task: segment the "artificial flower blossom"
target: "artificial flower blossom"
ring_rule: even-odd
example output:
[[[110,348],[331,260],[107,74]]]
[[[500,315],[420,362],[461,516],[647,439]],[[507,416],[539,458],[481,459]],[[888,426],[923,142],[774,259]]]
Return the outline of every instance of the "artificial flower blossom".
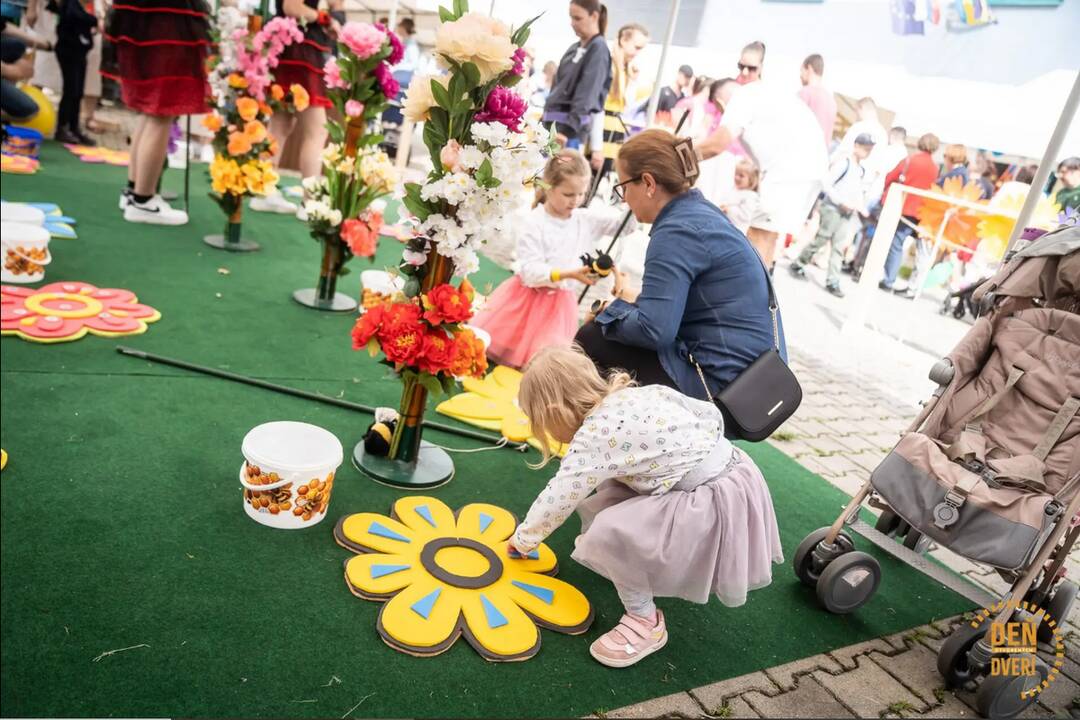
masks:
[[[479,70],[481,83],[487,83],[512,67],[516,48],[511,40],[509,29],[504,23],[481,13],[468,13],[455,21],[442,23],[436,33],[435,55],[443,68],[449,67],[448,59],[461,64],[472,61]]]
[[[475,115],[474,121],[480,123],[496,122],[505,126],[512,132],[516,133],[520,131],[519,125],[528,107],[526,100],[519,94],[504,86],[496,86],[488,96],[483,110]]]
[[[323,69],[324,75],[324,81],[329,89],[347,89],[348,85],[344,81],[342,77],[340,68],[335,57],[331,57],[325,64]]]
[[[454,262],[456,275],[464,276],[478,269],[477,250],[486,242],[511,230],[512,216],[530,201],[529,189],[542,172],[549,136],[546,130],[526,125],[522,132],[512,132],[501,122],[475,123],[470,130],[475,142],[457,150],[456,167],[450,167],[441,178],[429,181],[420,188],[420,198],[427,202],[444,202],[454,210],[449,214],[431,213],[419,227],[419,231],[434,240],[437,251]],[[476,179],[476,171],[487,160],[494,182],[485,187]],[[452,149],[446,159],[454,160]]]
[[[435,104],[430,84],[433,80],[447,88],[450,79],[449,76],[436,76],[420,74],[415,74],[412,79],[406,91],[402,111],[405,118],[415,123],[426,121],[430,116],[430,110]]]
[[[376,26],[371,24],[358,22],[348,22],[342,28],[339,35],[339,41],[346,45],[352,53],[362,60],[368,59],[379,52],[387,40],[387,33]]]
[[[382,215],[378,212],[370,211],[359,217],[345,220],[342,224],[340,235],[349,247],[354,256],[369,257],[374,255],[377,247],[378,235],[383,223]]]

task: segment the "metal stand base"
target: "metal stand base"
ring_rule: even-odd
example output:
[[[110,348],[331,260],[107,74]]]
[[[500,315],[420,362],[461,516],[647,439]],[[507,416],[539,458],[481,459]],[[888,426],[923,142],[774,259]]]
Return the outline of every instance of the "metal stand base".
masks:
[[[353,464],[362,472],[380,484],[402,489],[428,489],[438,487],[449,482],[454,474],[453,461],[445,451],[422,440],[417,461],[413,463],[406,463],[383,457],[367,455],[362,442],[357,444],[353,452]]]
[[[355,312],[358,307],[358,302],[342,292],[336,292],[332,300],[323,300],[318,298],[318,294],[315,288],[296,290],[292,296],[295,301],[304,306],[322,311],[343,312]]]
[[[237,242],[227,242],[223,234],[205,236],[203,240],[205,244],[215,248],[232,252],[250,252],[259,250],[261,247],[257,242],[245,239],[242,239]]]

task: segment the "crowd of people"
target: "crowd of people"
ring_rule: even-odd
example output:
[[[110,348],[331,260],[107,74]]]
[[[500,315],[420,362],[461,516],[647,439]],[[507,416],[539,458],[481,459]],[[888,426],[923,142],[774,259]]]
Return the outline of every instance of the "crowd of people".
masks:
[[[977,182],[984,199],[1025,189],[1032,179],[1031,168],[998,178],[993,164],[959,144],[948,145],[938,166],[939,138],[926,132],[911,153],[904,127],[885,128],[872,98],[857,102],[858,118],[838,137],[838,102],[826,83],[826,60],[814,53],[801,64],[800,86],[765,80],[766,45],[757,41],[745,45],[728,77],[706,77],[683,65],[649,108],[653,87],[636,60],[649,41],[649,30],[633,22],[607,34],[607,9],[597,0],[568,0],[570,27],[576,38],[558,62],[530,68],[519,90],[538,107],[562,149],[547,160],[544,187],[514,243],[514,275],[497,288],[473,323],[490,334],[489,357],[525,371],[519,400],[537,435],[568,444],[570,452],[513,536],[511,551],[529,553],[576,509],[584,521],[573,557],[613,581],[627,613],[591,647],[596,660],[615,667],[629,666],[665,645],[668,631],[653,599],[666,595],[704,603],[713,595],[732,607],[771,580],[771,566],[782,559],[777,523],[765,481],[751,459],[729,442],[734,432],[712,400],[771,351],[786,359],[783,323],[770,278],[779,252],[810,225],[816,229],[789,266],[801,278],[819,250],[829,247],[826,290],[840,297],[843,269],[859,272],[859,250],[848,248],[872,221],[891,183],[926,189],[952,178]],[[182,224],[188,217],[157,194],[169,129],[176,116],[206,112],[208,92],[205,62],[210,46],[209,11],[203,0],[136,0],[113,7],[106,22],[101,9],[71,0],[56,3],[57,45],[18,28],[5,0],[3,112],[21,118],[31,112],[8,77],[28,47],[55,52],[63,80],[60,139],[84,140],[79,119],[96,36],[104,35],[110,51],[102,72],[119,81],[125,106],[140,114],[120,206],[131,223]],[[322,70],[343,20],[339,3],[320,10],[319,0],[282,0],[275,12],[302,21],[304,40],[287,48],[276,71],[278,83],[304,86],[312,102],[302,112],[275,114],[269,129],[281,148],[291,136],[299,145],[300,171],[307,177],[319,174],[329,104]],[[597,282],[600,273],[588,257],[602,238],[637,223],[651,227],[639,288],[617,267],[610,301],[597,303],[579,324],[578,291]],[[880,287],[893,292],[907,241],[918,223],[919,197],[910,196],[887,258]],[[1080,159],[1069,158],[1058,169],[1057,202],[1075,209],[1080,203]],[[396,27],[405,42],[404,60],[394,71],[410,75],[424,62],[411,19]],[[604,175],[612,176],[611,198],[634,217],[621,223],[622,210],[588,202]],[[255,210],[296,214],[295,206],[278,193],[252,202]],[[21,9],[31,30],[39,20],[36,5]],[[654,536],[636,531],[642,525],[674,529]]]

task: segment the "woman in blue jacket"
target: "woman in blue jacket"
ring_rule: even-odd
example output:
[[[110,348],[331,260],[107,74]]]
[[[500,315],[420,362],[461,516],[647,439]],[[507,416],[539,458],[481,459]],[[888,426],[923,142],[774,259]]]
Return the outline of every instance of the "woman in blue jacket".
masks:
[[[576,340],[602,371],[617,367],[631,372],[641,384],[664,384],[695,398],[706,399],[705,389],[690,356],[700,365],[713,397],[775,343],[769,303],[769,284],[764,264],[745,236],[737,230],[724,214],[692,187],[692,173],[684,156],[693,151],[666,130],[649,130],[632,137],[620,150],[616,164],[619,180],[616,190],[626,201],[639,222],[652,224],[651,237],[645,260],[642,292],[636,294],[620,288],[619,296],[579,331]],[[778,313],[778,348],[786,361],[783,332]]]

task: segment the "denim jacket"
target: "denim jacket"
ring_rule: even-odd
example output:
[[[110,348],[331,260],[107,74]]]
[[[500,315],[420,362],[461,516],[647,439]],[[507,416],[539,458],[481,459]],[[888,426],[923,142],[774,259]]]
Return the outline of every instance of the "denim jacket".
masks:
[[[718,208],[706,200],[697,189],[677,196],[662,209],[653,224],[645,260],[642,292],[634,304],[616,299],[595,320],[609,340],[656,351],[663,368],[685,395],[701,399],[707,398],[696,370],[687,358],[690,353],[701,366],[714,396],[774,344],[767,275],[758,253]],[[787,360],[782,324],[778,314],[780,354]]]

